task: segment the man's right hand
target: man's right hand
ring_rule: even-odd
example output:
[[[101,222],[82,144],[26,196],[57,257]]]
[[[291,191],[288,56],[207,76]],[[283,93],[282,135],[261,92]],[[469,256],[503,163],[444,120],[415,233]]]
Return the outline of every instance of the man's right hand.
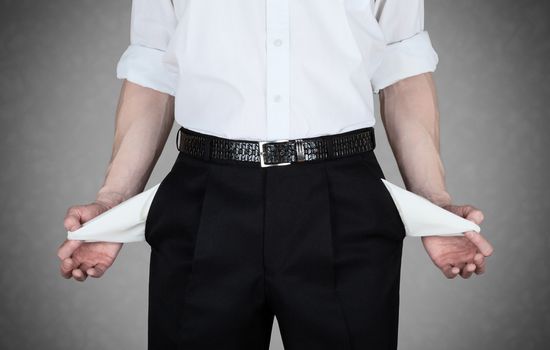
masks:
[[[68,279],[72,277],[78,281],[85,281],[88,276],[97,278],[102,276],[113,263],[122,247],[123,243],[101,242],[87,242],[76,240],[66,240],[59,248],[57,254],[60,260],[60,271],[62,276]],[[90,204],[73,206],[68,209],[64,222],[65,229],[69,231],[73,231],[77,229],[84,223],[111,208],[113,206],[98,202],[95,202]]]

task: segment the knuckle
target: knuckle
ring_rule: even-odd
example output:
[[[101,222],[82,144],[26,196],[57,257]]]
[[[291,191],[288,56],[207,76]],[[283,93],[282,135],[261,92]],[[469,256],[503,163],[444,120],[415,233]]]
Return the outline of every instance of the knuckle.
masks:
[[[78,215],[80,208],[81,210],[81,205],[74,205],[70,207],[69,207],[67,211],[67,216],[76,215]]]
[[[81,251],[77,249],[77,250],[74,251],[72,255],[73,261],[75,264],[80,265],[83,261],[83,255]]]

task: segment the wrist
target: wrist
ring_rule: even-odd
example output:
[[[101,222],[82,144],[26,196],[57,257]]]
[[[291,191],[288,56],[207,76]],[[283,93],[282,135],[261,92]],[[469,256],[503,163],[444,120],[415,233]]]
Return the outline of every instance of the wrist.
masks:
[[[445,191],[441,191],[443,192],[433,193],[425,196],[429,201],[441,207],[443,207],[452,204],[452,199],[451,195],[447,192]]]
[[[98,191],[95,200],[96,203],[103,205],[110,209],[115,206],[126,200],[128,197],[121,192],[116,191],[104,188],[103,188]]]

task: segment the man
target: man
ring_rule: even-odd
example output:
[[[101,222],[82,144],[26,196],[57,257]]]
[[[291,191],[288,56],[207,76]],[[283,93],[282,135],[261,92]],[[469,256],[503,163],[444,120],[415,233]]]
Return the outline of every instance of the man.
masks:
[[[133,0],[131,42],[118,64],[118,77],[124,79],[117,111],[113,152],[104,183],[93,203],[69,208],[64,224],[71,232],[95,216],[142,191],[165,144],[175,118],[181,126],[176,142],[180,152],[169,174],[164,178],[152,203],[146,222],[146,238],[151,247],[149,303],[149,349],[268,349],[273,318],[277,316],[285,349],[396,349],[397,343],[400,268],[404,226],[380,178],[384,176],[374,154],[374,118],[372,92],[380,94],[382,120],[407,189],[480,225],[484,214],[472,205],[455,205],[445,188],[444,171],[439,152],[439,114],[432,75],[438,60],[424,27],[423,0],[324,0],[242,0],[237,2],[206,0]],[[449,278],[484,273],[485,259],[494,249],[480,233],[468,232],[462,237],[422,237],[423,244],[434,263]],[[59,248],[62,275],[79,281],[103,275],[116,258],[122,244],[67,241]]]

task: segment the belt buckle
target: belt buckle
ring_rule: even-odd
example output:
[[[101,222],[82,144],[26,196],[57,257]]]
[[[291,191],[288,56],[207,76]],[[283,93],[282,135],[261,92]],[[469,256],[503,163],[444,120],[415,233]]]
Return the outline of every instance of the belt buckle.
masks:
[[[291,164],[291,162],[276,163],[270,164],[266,164],[265,161],[264,156],[266,153],[264,150],[263,145],[267,144],[268,143],[278,143],[289,142],[289,140],[287,139],[280,139],[282,140],[264,141],[258,141],[259,146],[260,158],[260,163],[261,167],[282,166]]]

